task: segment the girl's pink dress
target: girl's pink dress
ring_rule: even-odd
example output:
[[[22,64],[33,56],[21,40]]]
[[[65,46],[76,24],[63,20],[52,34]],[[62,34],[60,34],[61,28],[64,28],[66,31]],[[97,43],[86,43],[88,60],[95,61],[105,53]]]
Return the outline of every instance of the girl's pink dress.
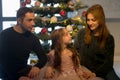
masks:
[[[95,78],[95,74],[91,72],[91,71],[86,68],[82,66],[80,66],[77,73],[76,72],[74,69],[73,63],[70,55],[69,54],[65,54],[65,55],[61,57],[62,62],[61,67],[62,72],[60,73],[56,70],[54,69],[55,74],[53,78],[51,79],[45,79],[44,76],[44,75],[46,71],[47,66],[45,66],[45,67],[41,69],[40,74],[39,76],[34,79],[34,80],[103,80],[103,79],[96,77]],[[49,53],[49,55],[52,61],[53,61],[54,58],[53,53]]]

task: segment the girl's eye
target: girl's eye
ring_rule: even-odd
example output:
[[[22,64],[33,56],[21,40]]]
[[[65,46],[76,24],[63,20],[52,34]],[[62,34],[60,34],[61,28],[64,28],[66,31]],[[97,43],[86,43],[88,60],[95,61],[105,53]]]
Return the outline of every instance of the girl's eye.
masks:
[[[92,19],[93,22],[97,21],[95,20],[97,19]]]
[[[63,35],[67,36],[69,33],[68,32]]]
[[[89,21],[89,19],[86,20]]]

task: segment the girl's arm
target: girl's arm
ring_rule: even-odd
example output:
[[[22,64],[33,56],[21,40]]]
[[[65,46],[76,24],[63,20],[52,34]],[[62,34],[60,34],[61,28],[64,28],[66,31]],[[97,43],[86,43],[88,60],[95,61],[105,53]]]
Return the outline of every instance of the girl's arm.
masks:
[[[54,74],[54,70],[53,66],[54,62],[54,52],[53,51],[49,51],[51,52],[47,55],[48,57],[48,62],[46,66],[48,67],[46,67],[45,78],[53,78]]]
[[[80,65],[80,66],[77,72],[78,76],[81,78],[88,79],[86,80],[96,77],[96,74],[92,72],[88,69],[85,67]]]

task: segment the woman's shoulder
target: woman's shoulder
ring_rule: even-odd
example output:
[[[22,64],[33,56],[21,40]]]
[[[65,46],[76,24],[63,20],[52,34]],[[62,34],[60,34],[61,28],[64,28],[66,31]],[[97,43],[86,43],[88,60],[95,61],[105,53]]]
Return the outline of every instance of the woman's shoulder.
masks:
[[[108,34],[108,38],[114,38],[112,34]]]
[[[112,34],[108,34],[107,40],[108,39],[109,40],[113,40],[114,42],[114,38]]]
[[[87,28],[84,28],[80,29],[77,35],[77,38],[79,35],[79,38],[83,37],[85,35],[86,29]]]
[[[114,45],[115,43],[114,38],[112,34],[108,34],[107,41],[106,43],[110,45]]]

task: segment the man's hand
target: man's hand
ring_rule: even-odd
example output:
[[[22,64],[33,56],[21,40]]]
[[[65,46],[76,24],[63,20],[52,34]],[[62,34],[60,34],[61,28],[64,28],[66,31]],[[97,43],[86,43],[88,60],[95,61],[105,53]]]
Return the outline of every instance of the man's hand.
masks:
[[[37,67],[33,66],[28,75],[28,77],[33,78],[39,75],[40,71],[41,70]]]
[[[23,76],[18,79],[20,80],[30,80],[30,78],[25,76]]]

